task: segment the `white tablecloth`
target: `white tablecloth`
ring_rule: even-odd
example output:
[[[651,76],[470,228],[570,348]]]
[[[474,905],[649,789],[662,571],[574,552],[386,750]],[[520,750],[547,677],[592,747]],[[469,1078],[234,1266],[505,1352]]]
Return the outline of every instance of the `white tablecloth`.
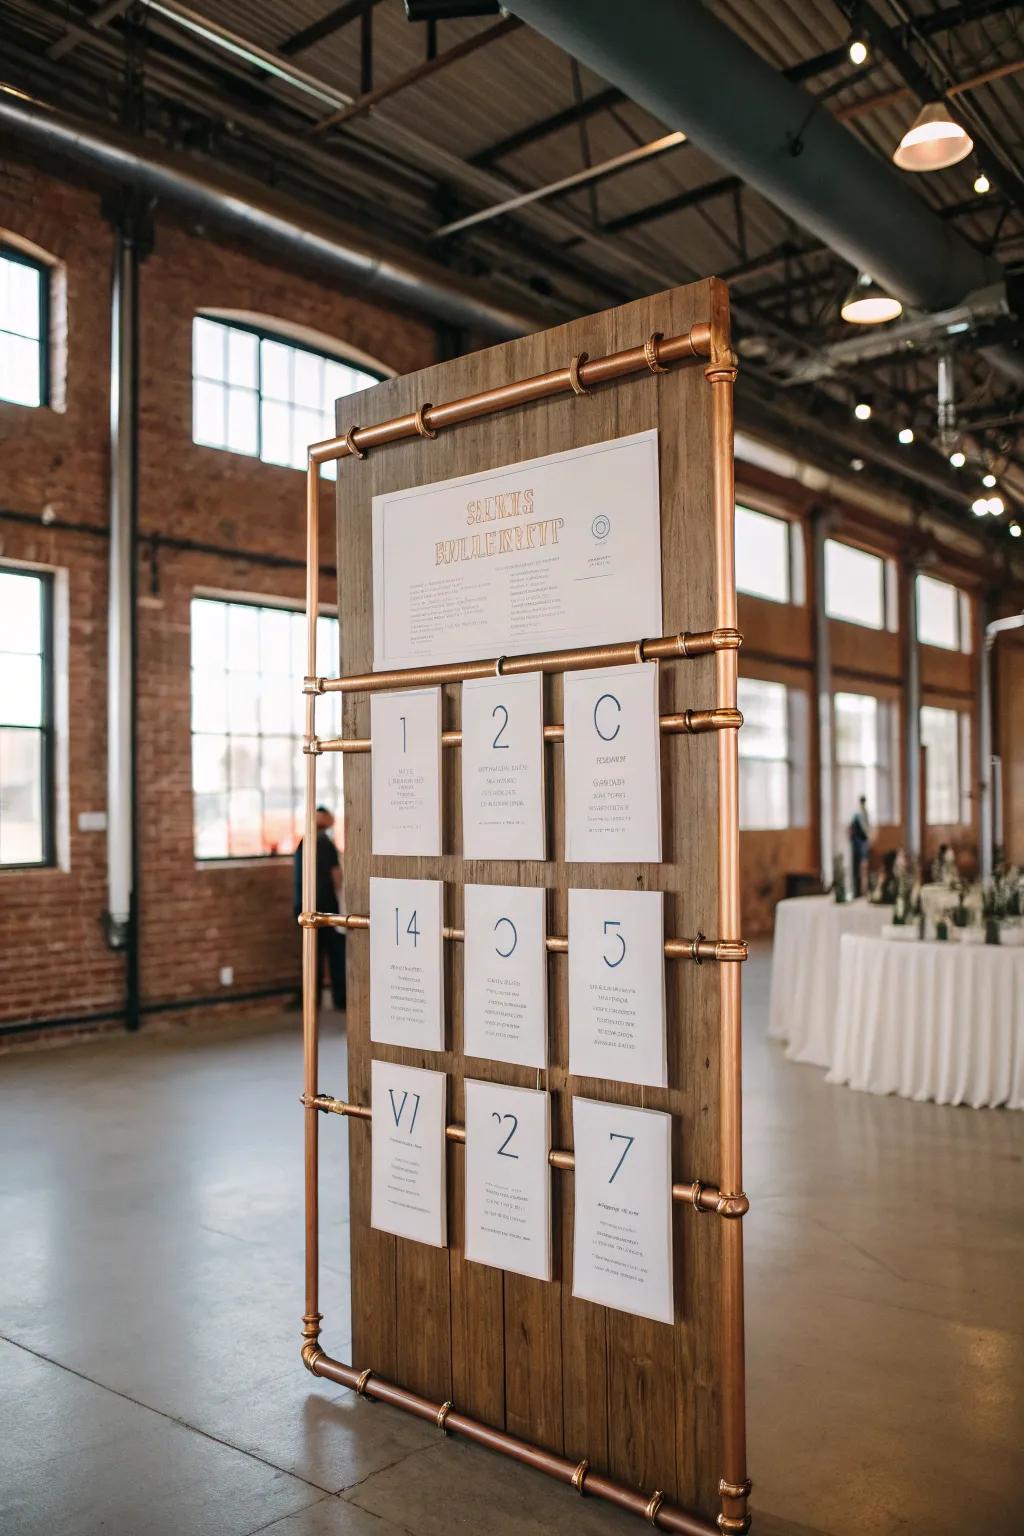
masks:
[[[928,942],[900,942],[848,934],[841,941],[834,1063],[827,1080],[867,1091],[941,1103],[1024,1108],[1024,948]]]
[[[892,907],[873,905],[862,899],[838,904],[831,895],[784,899],[776,906],[773,954],[769,1036],[789,1042],[786,1054],[792,1060],[826,1067],[831,1066],[841,936],[847,932],[877,935],[892,916]]]

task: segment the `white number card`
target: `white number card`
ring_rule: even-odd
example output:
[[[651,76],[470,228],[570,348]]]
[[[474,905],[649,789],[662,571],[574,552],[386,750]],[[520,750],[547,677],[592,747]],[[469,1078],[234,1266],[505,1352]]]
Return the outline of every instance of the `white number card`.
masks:
[[[485,858],[544,860],[546,853],[544,791],[543,700],[541,673],[529,673],[516,676],[469,680],[462,685],[462,784],[463,856],[468,859]]]
[[[371,1064],[372,1126],[371,1185],[371,1225],[377,1229],[437,1247],[447,1247],[446,1180],[446,1074],[375,1060]]]
[[[552,1269],[550,1134],[550,1098],[546,1092],[465,1079],[465,1255],[468,1260],[550,1281]]]
[[[667,1086],[666,1014],[664,958],[664,905],[662,892],[570,889],[568,894],[569,1030],[569,1072],[576,1075],[655,1086]]]
[[[671,1325],[674,1320],[672,1252],[671,1115],[664,1113],[577,1098],[573,1099],[573,1125],[575,1160],[573,1296]]]
[[[465,886],[464,945],[464,1054],[539,1068],[547,1068],[547,1002],[546,895],[543,889],[482,885]]]
[[[442,851],[441,790],[441,692],[436,688],[370,694],[372,850],[373,854],[440,855]]]
[[[619,668],[566,673],[564,683],[565,858],[567,862],[660,862],[662,854],[660,744],[657,665],[651,662]]]
[[[444,1050],[443,949],[443,883],[438,881],[370,877],[370,1039],[375,1042],[438,1051]]]

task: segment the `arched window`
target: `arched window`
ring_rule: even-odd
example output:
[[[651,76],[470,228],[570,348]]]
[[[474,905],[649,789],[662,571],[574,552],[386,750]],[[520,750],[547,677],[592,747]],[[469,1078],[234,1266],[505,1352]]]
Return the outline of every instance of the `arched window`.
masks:
[[[255,457],[272,464],[305,470],[307,445],[335,435],[334,403],[339,397],[362,390],[386,376],[386,370],[360,357],[357,362],[250,321],[199,313],[193,320],[193,441],[198,444]]]

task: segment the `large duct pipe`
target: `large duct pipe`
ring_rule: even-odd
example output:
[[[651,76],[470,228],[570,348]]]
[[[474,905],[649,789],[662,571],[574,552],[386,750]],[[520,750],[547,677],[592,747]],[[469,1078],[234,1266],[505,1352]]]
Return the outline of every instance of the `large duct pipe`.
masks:
[[[906,304],[933,310],[953,306],[971,292],[1003,279],[998,264],[981,254],[936,215],[893,168],[885,164],[809,96],[780,75],[698,0],[646,0],[641,8],[617,0],[512,0],[511,8],[522,19],[674,129],[680,129],[720,165],[737,174],[859,270],[868,272]]]
[[[540,316],[504,307],[482,291],[435,264],[372,245],[345,226],[244,179],[215,173],[149,143],[141,144],[111,130],[90,125],[0,90],[0,126],[42,149],[70,157],[94,167],[122,185],[183,205],[215,224],[283,250],[325,274],[337,275],[362,290],[452,324],[502,338],[531,333],[544,323]]]

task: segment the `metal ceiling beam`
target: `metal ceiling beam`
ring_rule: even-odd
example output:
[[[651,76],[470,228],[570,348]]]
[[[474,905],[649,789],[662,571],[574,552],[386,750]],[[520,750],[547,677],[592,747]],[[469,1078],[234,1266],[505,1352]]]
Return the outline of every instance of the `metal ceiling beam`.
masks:
[[[108,0],[85,19],[86,31],[98,30],[126,11],[134,0]],[[67,56],[84,38],[76,28],[69,27],[67,31],[50,46],[47,51],[49,57],[55,61]]]
[[[580,123],[600,112],[626,101],[625,93],[613,87],[609,87],[580,102],[535,122],[467,158],[472,166],[489,167],[497,160],[504,158],[563,129]]]
[[[286,57],[291,57],[332,35],[363,14],[366,4],[377,5],[381,0],[347,0],[347,3],[337,6],[318,20],[287,37],[277,48],[277,52]]]

